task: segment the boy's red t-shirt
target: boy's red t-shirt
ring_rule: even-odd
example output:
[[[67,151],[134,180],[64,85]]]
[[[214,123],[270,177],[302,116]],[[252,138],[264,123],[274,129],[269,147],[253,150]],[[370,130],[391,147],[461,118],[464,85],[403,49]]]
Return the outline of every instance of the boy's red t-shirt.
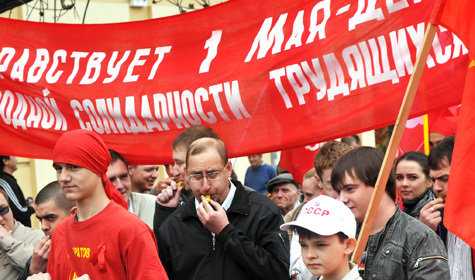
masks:
[[[52,243],[47,271],[51,276],[53,280],[59,280],[74,279],[84,274],[88,274],[91,279],[109,279],[113,280],[120,279],[168,279],[167,275],[158,256],[158,251],[154,234],[150,228],[136,216],[117,204],[111,201],[101,212],[86,221],[74,222],[74,217],[68,218],[63,221],[55,228],[52,239]],[[69,235],[69,240],[65,234]]]

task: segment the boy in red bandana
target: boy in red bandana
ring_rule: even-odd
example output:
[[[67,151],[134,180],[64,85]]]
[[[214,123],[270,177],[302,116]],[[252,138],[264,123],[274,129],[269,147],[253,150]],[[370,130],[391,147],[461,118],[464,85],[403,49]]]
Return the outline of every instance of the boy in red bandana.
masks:
[[[97,134],[86,130],[74,130],[63,134],[56,144],[53,154],[53,165],[57,172],[57,177],[67,198],[77,202],[77,212],[75,216],[66,219],[57,226],[53,235],[50,257],[47,270],[53,279],[74,279],[87,273],[91,279],[168,279],[159,258],[155,239],[152,230],[136,216],[127,211],[127,203],[105,175],[110,161],[110,154],[105,144]]]

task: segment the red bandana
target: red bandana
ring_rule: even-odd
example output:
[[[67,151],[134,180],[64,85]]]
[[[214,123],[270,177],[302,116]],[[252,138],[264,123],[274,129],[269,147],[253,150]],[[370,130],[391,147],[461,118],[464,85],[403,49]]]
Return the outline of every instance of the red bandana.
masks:
[[[55,163],[59,162],[64,163],[71,164],[86,168],[102,176],[105,192],[108,198],[127,209],[127,204],[122,195],[118,192],[116,188],[109,180],[106,175],[111,159],[110,154],[103,140],[95,133],[88,130],[82,130],[81,129],[65,132],[58,140],[54,148],[53,155],[53,162]]]
[[[458,121],[458,117],[456,116],[452,116],[450,117],[445,117],[441,118],[434,123],[430,129],[430,132],[438,133],[448,137],[456,134],[456,132]]]

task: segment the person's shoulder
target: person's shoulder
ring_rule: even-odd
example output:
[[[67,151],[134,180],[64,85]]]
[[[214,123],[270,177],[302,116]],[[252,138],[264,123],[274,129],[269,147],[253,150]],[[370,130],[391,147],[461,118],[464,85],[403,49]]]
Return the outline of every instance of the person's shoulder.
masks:
[[[266,172],[271,176],[274,177],[277,175],[277,171],[276,170],[273,166],[266,163],[263,163],[265,164],[261,166],[265,171]]]
[[[42,230],[25,227],[29,229],[29,233],[28,236],[33,240],[40,240],[44,238],[45,236],[44,232]]]
[[[156,200],[156,196],[154,195],[149,194],[139,193],[132,192],[131,194],[131,198],[136,200],[139,203],[152,203],[154,204]]]
[[[73,214],[75,215],[69,216],[65,218],[57,224],[53,231],[55,231],[59,229],[60,231],[62,230],[64,231],[68,225],[74,221],[74,216],[77,214]]]
[[[422,242],[422,240],[440,240],[440,237],[431,229],[421,222],[415,218],[401,211],[398,211],[398,223],[396,227],[401,230],[407,240],[412,240],[412,242],[417,243]]]
[[[110,222],[114,223],[114,228],[120,232],[134,235],[135,234],[139,234],[145,231],[151,231],[150,227],[135,214],[130,212],[121,206],[116,204],[111,210],[108,216],[111,220]]]
[[[62,236],[66,232],[68,225],[73,223],[73,216],[63,219],[61,222],[58,223],[54,229],[53,236]],[[55,234],[56,233],[58,234]]]
[[[158,231],[161,238],[166,238],[164,237],[169,236],[169,238],[173,238],[173,232],[176,232],[173,230],[179,228],[183,227],[186,227],[186,221],[182,218],[183,213],[187,207],[191,207],[188,203],[193,203],[194,205],[194,199],[190,199],[183,205],[178,207],[166,217],[160,225]],[[156,230],[154,227],[154,231]]]
[[[138,216],[130,212],[126,209],[120,205],[112,201],[111,201],[109,205],[106,208],[104,212],[110,219],[125,221],[129,221],[133,222],[138,219],[139,220]]]
[[[0,175],[0,188],[4,189],[4,187],[8,187],[10,184],[10,180],[12,179],[7,176],[10,175],[4,172],[1,172]]]
[[[45,236],[44,235],[43,231],[29,227],[25,226],[21,223],[17,221],[14,222],[17,223],[18,227],[14,230],[17,231],[17,230],[20,231],[26,236],[40,236],[41,238]]]
[[[266,169],[270,169],[275,170],[275,168],[271,165],[264,162],[261,166],[261,167],[265,167]]]
[[[284,222],[290,222],[295,220],[298,216],[301,210],[305,204],[306,203],[302,203],[295,208],[288,212],[284,217]]]
[[[291,221],[292,219],[292,217],[297,209],[295,208],[293,209],[286,214],[285,214],[284,218],[284,222],[286,222],[286,223]]]
[[[425,225],[415,218],[405,212],[399,211],[400,218],[399,216],[399,218],[402,223],[408,227],[412,228],[417,229],[417,232],[425,234],[429,234],[433,232],[430,228]]]
[[[35,246],[40,243],[40,242],[44,237],[45,236],[43,232],[43,231],[25,226],[19,222],[15,221],[16,224],[15,229],[12,235],[13,238],[22,242]]]

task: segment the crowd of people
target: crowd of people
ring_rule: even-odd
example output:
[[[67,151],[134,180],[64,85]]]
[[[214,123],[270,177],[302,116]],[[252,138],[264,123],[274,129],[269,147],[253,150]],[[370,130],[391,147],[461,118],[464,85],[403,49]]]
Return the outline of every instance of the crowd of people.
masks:
[[[158,165],[130,165],[118,151],[110,150],[96,133],[86,130],[75,130],[64,133],[56,143],[53,154],[53,165],[58,179],[42,188],[35,199],[26,199],[12,174],[16,169],[16,157],[1,156],[0,172],[0,279],[178,279],[345,279],[474,279],[473,249],[443,226],[443,213],[455,136],[437,136],[428,156],[419,152],[406,152],[396,160],[374,219],[362,259],[355,262],[351,261],[385,155],[376,148],[361,146],[354,137],[323,143],[316,155],[312,167],[301,179],[302,185],[289,173],[277,173],[275,168],[263,162],[262,155],[249,156],[250,166],[242,183],[236,178],[225,144],[211,128],[204,126],[193,126],[180,133],[172,143],[173,163],[168,169],[169,178],[157,181]],[[42,230],[32,229],[30,216],[34,212]]]

